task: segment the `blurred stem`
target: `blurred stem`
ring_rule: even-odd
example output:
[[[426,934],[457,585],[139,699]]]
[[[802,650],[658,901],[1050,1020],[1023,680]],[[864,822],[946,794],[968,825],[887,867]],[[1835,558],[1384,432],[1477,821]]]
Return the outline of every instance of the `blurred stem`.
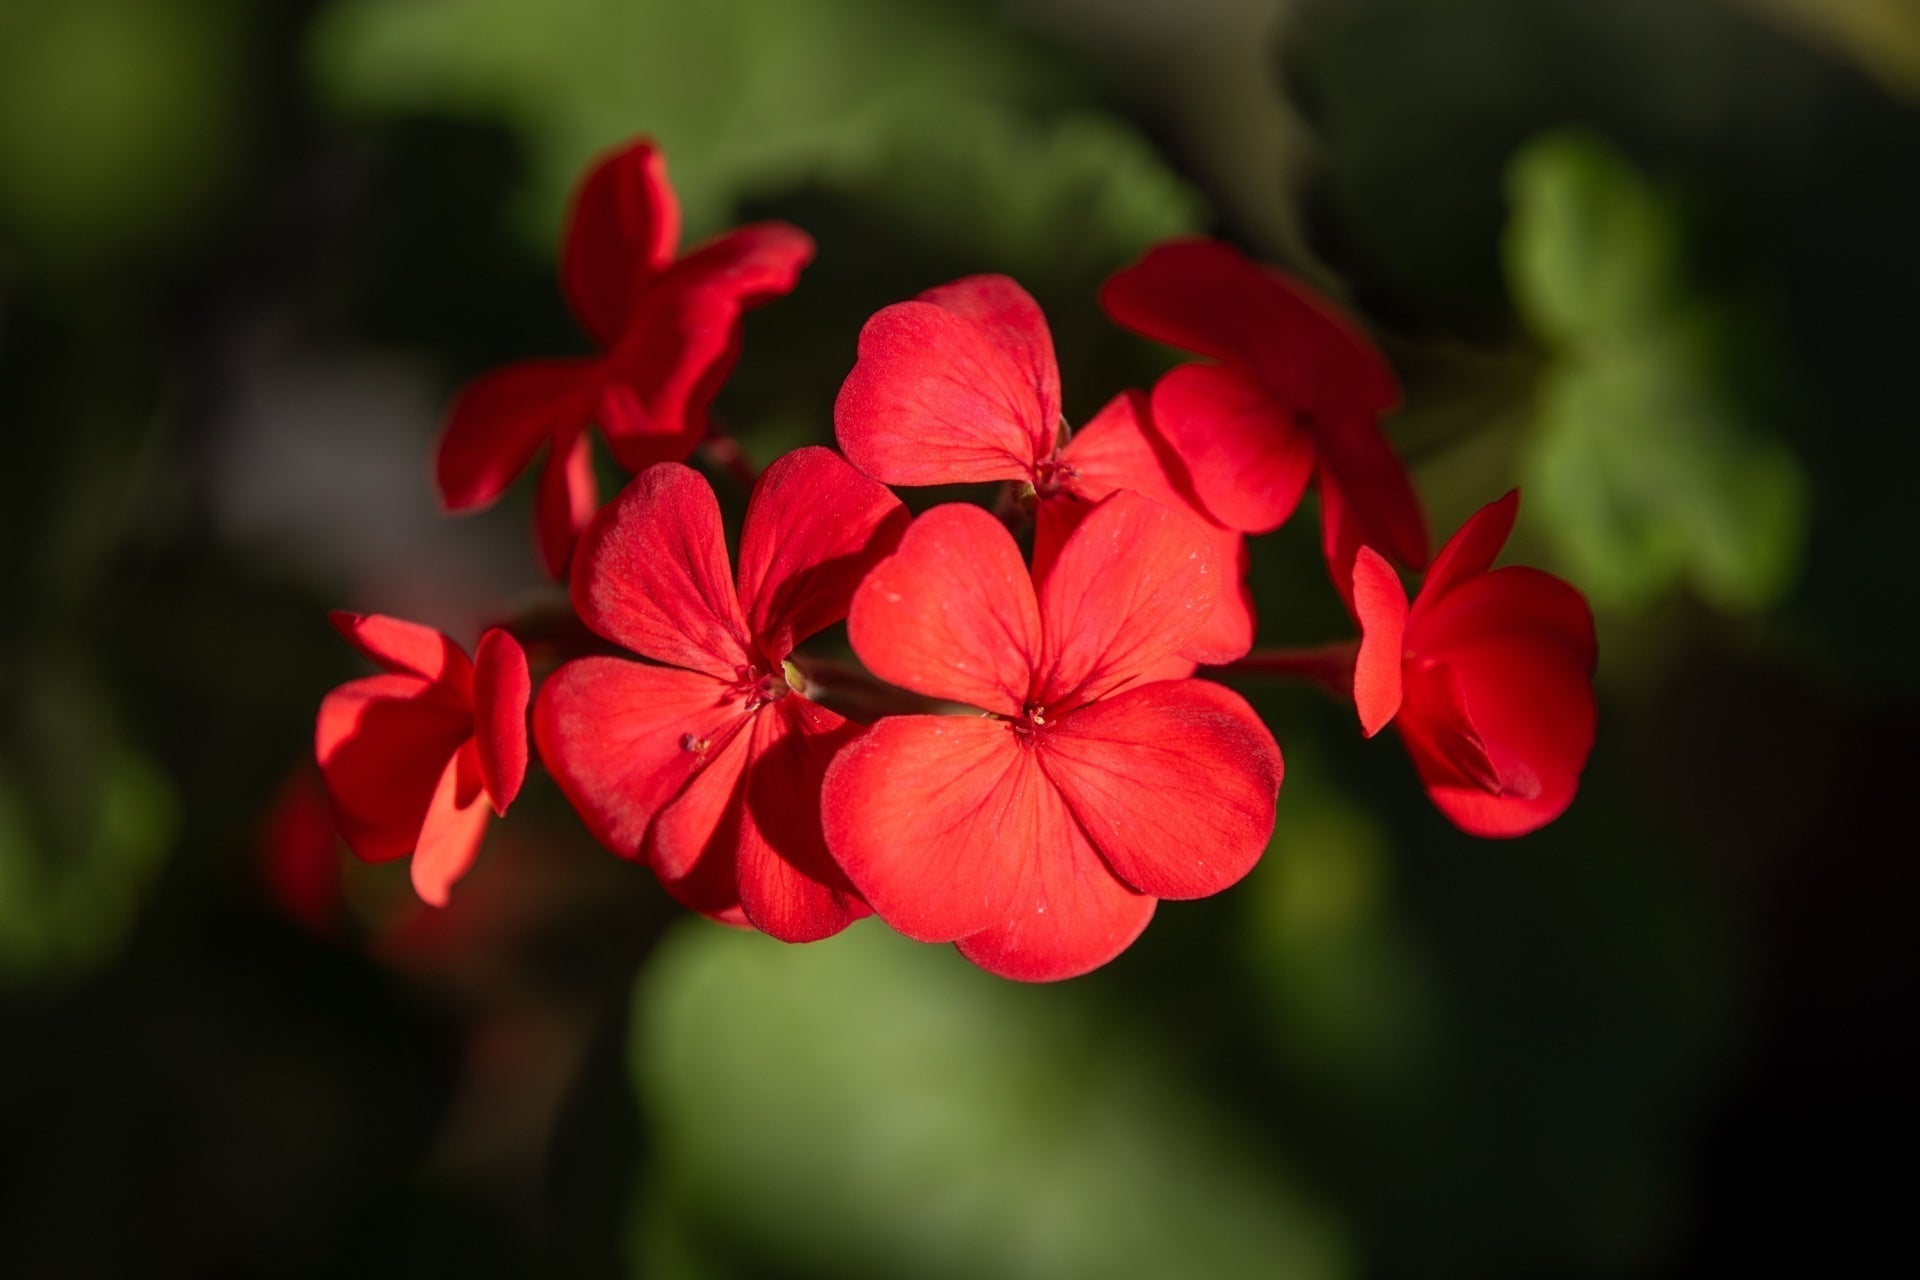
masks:
[[[883,682],[855,662],[838,659],[795,655],[789,659],[805,678],[804,695],[863,722],[889,715],[918,714],[939,714],[947,708],[945,704]]]
[[[508,632],[525,648],[531,669],[538,675],[545,675],[571,659],[594,654],[621,654],[622,650],[593,633],[581,622],[568,602],[545,602],[493,623]]]
[[[1270,676],[1307,681],[1320,687],[1338,699],[1344,700],[1351,697],[1354,665],[1358,650],[1358,640],[1349,640],[1311,648],[1286,648],[1256,649],[1237,661],[1206,669],[1208,674]]]

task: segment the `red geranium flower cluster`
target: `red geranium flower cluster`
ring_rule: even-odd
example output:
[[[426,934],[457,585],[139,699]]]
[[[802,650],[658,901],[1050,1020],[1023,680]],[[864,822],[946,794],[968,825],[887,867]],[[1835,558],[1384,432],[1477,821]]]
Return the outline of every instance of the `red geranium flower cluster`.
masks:
[[[1101,302],[1120,325],[1205,358],[1115,397],[1077,433],[1066,424],[1050,329],[1032,297],[1005,276],[970,276],[882,310],[865,325],[833,418],[841,455],[813,445],[780,457],[753,483],[732,561],[718,496],[688,459],[708,432],[707,406],[739,356],[741,311],[789,290],[813,248],[802,232],[774,223],[728,233],[676,260],[677,211],[658,151],[641,141],[597,164],[577,195],[562,253],[562,291],[601,356],[514,364],[471,385],[456,402],[437,459],[442,499],[454,511],[490,504],[546,446],[535,516],[537,546],[587,632],[632,657],[576,646],[532,695],[526,657],[506,628],[487,632],[473,662],[437,632],[383,618],[342,620],[348,638],[391,673],[348,683],[323,702],[316,747],[340,825],[363,858],[414,855],[415,885],[435,903],[471,862],[491,807],[504,814],[526,767],[528,702],[539,757],[595,836],[701,914],[793,942],[823,939],[870,912],[912,939],[951,943],[980,967],[1017,980],[1055,980],[1095,969],[1132,944],[1161,900],[1207,897],[1244,877],[1268,845],[1284,766],[1272,732],[1239,693],[1196,673],[1309,672],[1352,698],[1366,735],[1395,723],[1436,806],[1464,831],[1502,837],[1537,829],[1570,804],[1595,733],[1593,618],[1577,590],[1537,569],[1490,567],[1512,528],[1517,494],[1485,508],[1443,548],[1410,607],[1396,570],[1426,566],[1428,538],[1414,486],[1378,423],[1400,400],[1393,372],[1356,326],[1298,283],[1214,240],[1171,241],[1108,280]],[[1308,655],[1255,654],[1248,537],[1285,523],[1312,482],[1319,488],[1324,556],[1361,637]],[[1001,484],[994,505],[939,504],[913,519],[888,486]],[[588,426],[634,478],[612,504],[598,506]],[[800,647],[843,621],[855,663]]]

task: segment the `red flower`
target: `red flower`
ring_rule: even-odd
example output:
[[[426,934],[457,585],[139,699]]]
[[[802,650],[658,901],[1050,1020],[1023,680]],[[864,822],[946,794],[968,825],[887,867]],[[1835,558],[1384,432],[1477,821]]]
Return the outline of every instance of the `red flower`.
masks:
[[[1189,641],[1221,586],[1208,541],[1190,517],[1129,492],[1100,502],[1065,542],[1051,571],[1036,585],[1007,530],[985,511],[964,504],[935,507],[911,524],[896,553],[873,569],[855,595],[848,626],[853,646],[874,674],[905,688],[983,708],[987,717],[919,715],[882,719],[836,758],[827,773],[822,810],[829,844],[847,874],[878,914],[899,932],[921,941],[955,941],[971,961],[1001,976],[1038,982],[1082,974],[1112,959],[1144,930],[1158,898],[1194,898],[1216,893],[1243,877],[1263,852],[1271,831],[1283,761],[1270,733],[1237,693],[1199,680],[1143,681],[1141,675]]]
[[[1461,829],[1483,837],[1518,836],[1552,821],[1570,805],[1595,736],[1596,708],[1591,679],[1597,655],[1591,610],[1578,590],[1552,575],[1525,566],[1488,570],[1510,534],[1519,503],[1516,490],[1475,514],[1442,549],[1411,608],[1392,568],[1369,547],[1358,551],[1353,577],[1354,602],[1363,632],[1354,675],[1354,694],[1363,729],[1369,738],[1393,720],[1434,803]]]
[[[1110,317],[1123,328],[1220,362],[1182,366],[1164,375],[1151,394],[1155,422],[1187,466],[1202,504],[1218,521],[1236,530],[1261,533],[1279,527],[1297,507],[1309,480],[1317,473],[1323,503],[1323,541],[1330,570],[1344,594],[1354,556],[1362,544],[1382,549],[1393,560],[1415,570],[1426,565],[1428,548],[1423,515],[1409,478],[1376,420],[1401,401],[1395,375],[1369,341],[1328,303],[1273,268],[1254,263],[1226,243],[1199,239],[1165,242],[1105,282],[1100,299]]]
[[[869,912],[825,849],[819,821],[820,780],[833,753],[859,729],[803,695],[801,678],[786,660],[797,643],[844,617],[855,586],[870,565],[890,551],[908,517],[896,497],[825,448],[808,446],[775,461],[753,491],[742,532],[738,591],[731,579],[718,506],[708,482],[684,465],[659,463],[642,474],[587,528],[572,577],[574,608],[593,632],[663,665],[596,656],[570,662],[545,682],[535,709],[535,732],[543,759],[598,840],[623,857],[647,860],[670,892],[693,909],[728,923],[748,923],[787,942],[824,938]]]
[[[1143,395],[1128,392],[1110,402],[1081,432],[1065,442],[1059,376],[1049,329],[1037,304],[1017,283],[1002,275],[963,278],[877,312],[861,330],[857,364],[843,386],[835,408],[837,438],[849,461],[874,479],[899,486],[1008,481],[1030,485],[1038,507],[1035,560],[1043,577],[1060,543],[1093,503],[1120,489],[1133,491],[1196,515],[1214,544],[1214,564],[1237,570],[1234,587],[1183,650],[1184,658],[1212,663],[1231,661],[1251,648],[1254,626],[1251,597],[1242,582],[1246,566],[1244,538],[1214,521],[1184,489],[1177,462],[1152,430]],[[1177,673],[1192,674],[1191,660]]]
[[[786,223],[760,223],[714,238],[675,260],[680,214],[658,149],[639,140],[594,166],[576,194],[562,251],[561,282],[569,307],[602,354],[591,357],[523,361],[485,375],[461,391],[439,444],[435,470],[444,506],[457,513],[490,505],[529,465],[543,444],[548,450],[536,500],[536,536],[544,565],[556,577],[565,577],[576,537],[599,505],[587,425],[597,422],[616,461],[629,472],[688,456],[706,432],[708,406],[738,360],[742,311],[789,292],[814,250],[810,237]]]
[[[332,623],[355,648],[389,672],[344,684],[323,698],[316,727],[316,758],[342,834],[358,857],[373,863],[413,855],[412,881],[423,901],[444,906],[451,887],[470,867],[488,821],[488,803],[502,816],[520,788],[527,764],[526,714],[531,682],[524,653],[510,634],[496,628],[482,635],[473,663],[453,641],[427,627],[385,616],[333,613]]]

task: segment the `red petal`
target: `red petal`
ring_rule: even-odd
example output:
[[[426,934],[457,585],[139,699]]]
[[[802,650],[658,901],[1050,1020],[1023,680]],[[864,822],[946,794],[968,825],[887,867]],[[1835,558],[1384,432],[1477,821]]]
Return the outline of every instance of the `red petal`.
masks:
[[[942,300],[918,300],[886,307],[869,319],[860,333],[857,363],[840,390],[835,407],[836,436],[849,461],[868,475],[889,484],[918,485],[1030,479],[1037,461],[1052,455],[1059,423],[1059,391],[1050,338],[1036,306],[1010,281],[982,288],[982,276],[931,292]]]
[[[1399,389],[1390,367],[1360,330],[1326,300],[1273,268],[1254,263],[1233,247],[1217,241],[1186,238],[1156,245],[1136,264],[1111,276],[1101,291],[1101,304],[1117,324],[1169,345],[1247,367],[1258,376],[1289,409],[1319,412],[1339,411],[1375,416],[1399,404]]]
[[[1415,605],[1415,615],[1424,615],[1445,595],[1463,582],[1488,571],[1509,538],[1517,515],[1520,491],[1515,489],[1477,510],[1445,544],[1429,569]]]
[[[1252,564],[1247,540],[1237,532],[1206,522],[1204,527],[1214,548],[1211,562],[1231,575],[1222,581],[1220,594],[1206,621],[1178,651],[1181,656],[1209,665],[1225,664],[1246,656],[1252,648],[1256,630],[1256,619],[1252,593],[1246,578]]]
[[[644,855],[667,891],[685,906],[726,924],[745,925],[747,920],[739,898],[738,857],[746,811],[744,775],[752,756],[753,731],[749,716],[737,722],[736,731],[723,743],[716,743],[705,764],[649,828]]]
[[[477,753],[470,742],[456,753],[442,771],[423,822],[410,871],[415,890],[423,901],[438,908],[446,905],[451,887],[469,869],[476,855],[490,816]]]
[[[392,673],[417,676],[443,689],[452,701],[464,703],[471,687],[471,665],[464,651],[444,634],[423,625],[381,614],[358,615],[345,611],[330,611],[329,622],[359,653]]]
[[[417,676],[381,675],[349,682],[323,697],[316,722],[315,755],[342,835],[363,861],[386,861],[413,852],[443,769],[474,731],[469,712],[428,695],[433,687]]]
[[[1181,463],[1150,417],[1147,397],[1139,391],[1128,391],[1114,397],[1059,451],[1059,459],[1069,467],[1067,487],[1072,495],[1090,504],[1120,490],[1130,490],[1171,506],[1205,515]]]
[[[1041,762],[1098,851],[1122,880],[1152,897],[1184,899],[1212,895],[1241,879],[1261,857],[1271,837],[1284,764],[1272,735],[1241,696],[1207,681],[1181,680],[1141,686],[1068,714],[1042,736]]]
[[[592,415],[598,393],[599,361],[587,359],[548,359],[511,364],[471,382],[458,395],[436,449],[435,473],[443,507],[452,512],[473,510],[493,503],[529,465],[542,444],[582,429]]]
[[[1314,439],[1296,425],[1292,413],[1250,375],[1238,368],[1187,364],[1165,374],[1152,391],[1154,421],[1182,462],[1206,511],[1224,525],[1247,532],[1267,532],[1280,526],[1298,506],[1314,466]]]
[[[654,822],[647,840],[648,858],[667,889],[688,906],[729,923],[747,922],[784,941],[811,941],[834,934],[868,911],[826,850],[820,824],[821,779],[835,750],[859,731],[838,716],[794,695],[758,710]]]
[[[1129,392],[1115,398],[1063,450],[1060,457],[1071,469],[1067,491],[1042,499],[1037,510],[1033,560],[1035,580],[1045,580],[1059,549],[1096,501],[1121,490],[1131,491],[1195,516],[1215,546],[1215,563],[1234,572],[1234,586],[1225,586],[1206,623],[1179,651],[1188,659],[1211,664],[1230,662],[1250,651],[1256,630],[1252,595],[1245,582],[1251,560],[1243,537],[1215,522],[1189,493],[1183,468],[1152,429],[1140,392]],[[1194,664],[1188,661],[1180,675],[1190,675]]]
[[[926,290],[917,298],[974,322],[989,335],[997,347],[1020,365],[1028,382],[1036,389],[1041,417],[1048,429],[1042,443],[1051,446],[1056,425],[1061,419],[1061,397],[1057,361],[1050,331],[1040,306],[1021,286],[1007,276],[990,274],[967,277]]]
[[[594,471],[590,438],[583,432],[566,445],[557,440],[544,465],[535,501],[535,540],[542,565],[551,577],[563,581],[567,579],[578,538],[599,507],[598,486]]]
[[[1013,910],[1026,870],[1045,840],[1060,837],[1042,819],[1061,803],[1030,750],[1004,720],[961,716],[903,716],[883,719],[838,754],[826,773],[822,799],[823,827],[834,857],[874,910],[896,931],[920,941],[953,941],[990,927]]]
[[[951,504],[932,508],[909,525],[895,553],[875,566],[856,590],[849,615],[849,640],[866,667],[881,679],[916,692],[1017,716],[1029,696],[1041,646],[1041,625],[1030,576],[1009,532],[980,507]]]
[[[1182,648],[1205,624],[1220,594],[1222,572],[1205,529],[1196,518],[1133,493],[1120,492],[1099,503],[1064,542],[1040,586],[1040,609],[1048,648],[1037,700],[1056,715],[1135,679],[1142,671]]]
[[[1190,679],[1195,675],[1199,664],[1190,659],[1175,654],[1154,664],[1141,674],[1129,688],[1137,688],[1151,683]]]
[[[1405,592],[1391,566],[1369,547],[1359,549],[1353,572],[1353,609],[1363,631],[1352,681],[1355,701],[1364,736],[1371,738],[1395,716],[1402,702],[1402,675],[1408,607]]]
[[[581,327],[604,349],[617,343],[643,284],[672,259],[679,234],[679,208],[665,171],[664,158],[651,141],[642,139],[604,157],[591,170],[574,196],[561,256],[561,287]]]
[[[993,925],[958,942],[958,950],[970,961],[991,973],[1017,981],[1044,982],[1075,977],[1102,966],[1129,946],[1150,923],[1156,899],[1138,893],[1117,879],[1086,838],[1059,791],[1043,780],[1035,789],[1030,823],[1037,836],[1022,852],[1021,875],[1010,903]]]
[[[513,636],[498,628],[484,633],[476,649],[473,702],[477,756],[482,778],[496,813],[503,817],[523,782],[528,761],[527,713],[531,692],[531,678],[525,653]]]
[[[871,912],[828,851],[822,829],[820,810],[824,775],[837,750],[860,735],[860,727],[796,694],[765,707],[755,715],[737,862],[739,896],[748,920],[763,932],[787,942],[811,941],[830,936]]]
[[[662,462],[636,477],[587,527],[574,567],[571,596],[578,616],[595,633],[644,656],[731,682],[752,666],[747,631],[731,578],[718,503],[708,482],[690,467]]]
[[[1530,636],[1563,644],[1580,670],[1592,672],[1598,655],[1593,616],[1584,595],[1570,584],[1543,571],[1523,566],[1510,566],[1467,579],[1437,599],[1430,599],[1424,613],[1416,606],[1407,647],[1421,656],[1439,658],[1495,639]]]
[[[1508,790],[1468,707],[1458,669],[1450,664],[1420,664],[1409,670],[1406,681],[1410,696],[1406,699],[1414,709],[1402,714],[1399,730],[1430,788],[1443,781],[1500,796]],[[1530,795],[1538,794],[1538,780],[1531,770],[1524,770],[1512,780]]]
[[[637,473],[658,462],[683,460],[707,432],[709,406],[738,359],[743,312],[791,292],[815,248],[810,237],[785,223],[764,223],[734,230],[695,249],[648,284],[608,362],[611,377],[622,389],[618,413],[603,413],[602,427],[615,458],[626,471]]]
[[[540,757],[591,832],[613,853],[637,859],[652,818],[680,792],[694,772],[722,748],[743,722],[743,706],[727,684],[700,673],[645,665],[609,657],[590,657],[569,662],[545,680],[535,701],[533,723]]]
[[[1493,787],[1461,778],[1448,760],[1425,749],[1431,737],[1403,732],[1416,765],[1435,803],[1455,824],[1472,834],[1491,837],[1523,835],[1556,818],[1571,803],[1594,738],[1597,714],[1593,691],[1585,669],[1559,642],[1536,643],[1521,639],[1488,644],[1447,664],[1494,772]],[[1435,706],[1426,681],[1410,681],[1403,723],[1416,712],[1421,719],[1439,719],[1447,709]]]
[[[1361,545],[1371,546],[1398,564],[1417,571],[1428,563],[1428,547],[1424,516],[1410,477],[1384,434],[1371,418],[1319,418],[1312,427],[1323,497],[1329,489],[1337,489],[1338,506],[1323,503],[1326,545],[1340,550],[1328,552],[1329,567],[1339,583],[1351,580],[1351,553]],[[1346,527],[1336,531],[1333,525],[1338,514]]]
[[[904,506],[884,486],[860,474],[829,449],[811,445],[794,451],[775,461],[761,477],[750,500],[741,539],[739,585],[749,627],[769,661],[780,662],[801,641],[845,617],[855,588],[871,567],[894,550],[910,518]]]

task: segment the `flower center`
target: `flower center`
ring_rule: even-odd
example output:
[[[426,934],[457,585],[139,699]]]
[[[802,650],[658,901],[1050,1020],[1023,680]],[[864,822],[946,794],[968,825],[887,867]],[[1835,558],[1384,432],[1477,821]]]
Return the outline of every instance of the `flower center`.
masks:
[[[1034,468],[1032,486],[1037,497],[1044,500],[1065,493],[1071,481],[1078,476],[1077,470],[1056,455],[1037,462]]]
[[[1038,735],[1039,731],[1048,727],[1049,722],[1046,716],[1046,708],[1036,703],[1030,702],[1023,706],[1019,718],[1009,720],[1015,733],[1024,738],[1032,738]]]
[[[770,671],[757,665],[738,669],[733,689],[735,695],[745,700],[745,712],[751,712],[805,688],[805,679],[795,664],[789,660],[781,663],[779,671]]]

